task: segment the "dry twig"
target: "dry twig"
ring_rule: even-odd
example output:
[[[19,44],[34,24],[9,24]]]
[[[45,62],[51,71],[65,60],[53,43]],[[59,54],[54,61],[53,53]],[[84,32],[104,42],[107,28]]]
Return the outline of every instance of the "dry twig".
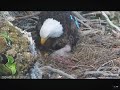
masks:
[[[67,66],[73,69],[76,68],[83,67],[94,68],[91,64],[91,66],[83,65],[78,65],[74,66]]]
[[[40,14],[40,12],[37,12],[31,15],[29,15],[22,17],[18,17],[14,20],[17,20],[29,18]]]
[[[89,75],[100,76],[102,75],[107,76],[119,76],[119,74],[114,74],[109,71],[87,71],[83,74],[85,75]]]
[[[96,12],[86,13],[88,14],[83,14],[83,16],[95,15],[100,14],[101,14],[100,11],[94,11]]]
[[[115,75],[116,76],[112,76],[108,77],[109,76],[105,77],[98,77],[98,79],[120,79],[120,77]]]
[[[83,14],[83,16],[96,15],[101,15],[101,12],[99,11],[94,11],[96,12],[86,13],[88,14]],[[103,11],[109,16],[110,16],[110,12],[108,11]]]
[[[60,70],[52,68],[53,67],[48,66],[44,66],[39,69],[43,70],[46,69],[57,73],[66,77],[70,79],[76,79],[74,77]]]
[[[83,20],[87,20],[81,15],[79,15],[81,14],[76,11],[72,11],[72,12],[78,19]]]
[[[77,18],[77,20],[85,26],[89,28],[90,29],[92,29],[89,25],[83,22],[82,20],[86,20],[84,17],[77,12],[76,11],[72,11],[72,12]]]
[[[113,62],[113,60],[111,60],[101,65],[97,70],[97,71],[101,70],[102,67],[111,62]]]
[[[109,18],[104,11],[101,11],[102,15],[104,16],[106,20],[109,24],[109,25],[113,27],[117,30],[120,31],[120,28],[111,22]]]
[[[98,70],[101,71],[108,71],[108,70],[112,72],[111,70],[116,70],[117,68],[117,71],[115,72],[119,73],[119,69],[120,69],[119,67],[102,67]]]
[[[85,31],[79,31],[83,34],[80,35],[84,36],[90,34],[92,34],[101,33],[101,34],[105,31],[95,30],[87,30]]]

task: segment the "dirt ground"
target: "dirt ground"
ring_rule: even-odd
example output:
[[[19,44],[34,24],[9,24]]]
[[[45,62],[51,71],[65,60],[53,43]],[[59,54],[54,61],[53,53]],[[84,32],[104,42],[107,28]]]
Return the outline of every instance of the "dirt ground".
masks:
[[[114,35],[111,31],[113,28],[110,27],[107,23],[103,17],[95,12],[94,14],[90,14],[88,12],[86,13],[81,13],[82,16],[87,19],[86,24],[87,24],[92,28],[92,32],[88,32],[91,30],[88,30],[89,28],[86,29],[85,25],[81,24],[81,28],[79,30],[80,39],[77,44],[74,48],[73,52],[69,53],[68,57],[59,57],[59,56],[52,58],[54,57],[48,56],[44,57],[39,54],[38,53],[37,57],[32,56],[29,50],[29,41],[22,36],[23,35],[18,35],[15,37],[17,40],[14,40],[13,48],[9,49],[5,52],[8,54],[14,55],[15,60],[17,63],[17,67],[20,69],[17,69],[18,72],[16,76],[10,77],[13,78],[18,78],[21,76],[26,76],[23,78],[31,78],[34,76],[34,78],[39,79],[41,78],[46,79],[65,79],[68,77],[65,77],[55,72],[50,71],[40,71],[40,67],[49,66],[53,68],[58,69],[72,76],[77,79],[120,79],[120,74],[119,76],[120,70],[120,39]],[[19,19],[12,22],[13,24],[17,26],[23,30],[26,30],[30,28],[34,28],[37,23],[37,16],[33,16],[34,19],[29,18],[23,19]],[[113,22],[114,23],[119,26],[119,22],[118,17],[120,16],[119,12],[111,12],[111,18],[110,18]],[[10,50],[15,50],[14,53],[11,54]],[[36,76],[32,75],[35,74],[37,71],[37,76]],[[38,64],[35,63],[39,63],[39,66],[34,66]],[[15,44],[16,42],[16,47],[14,46]],[[17,48],[16,50],[17,46],[19,46],[18,49]],[[40,73],[42,72],[42,77]],[[13,36],[11,36],[11,37],[15,38]],[[21,46],[26,46],[24,47]]]

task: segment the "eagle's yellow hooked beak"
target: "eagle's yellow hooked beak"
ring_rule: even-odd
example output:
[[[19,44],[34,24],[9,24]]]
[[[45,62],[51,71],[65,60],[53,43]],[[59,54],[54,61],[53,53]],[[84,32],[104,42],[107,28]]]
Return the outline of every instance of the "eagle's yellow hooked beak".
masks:
[[[42,46],[43,45],[44,45],[47,39],[48,38],[41,38],[40,42]]]

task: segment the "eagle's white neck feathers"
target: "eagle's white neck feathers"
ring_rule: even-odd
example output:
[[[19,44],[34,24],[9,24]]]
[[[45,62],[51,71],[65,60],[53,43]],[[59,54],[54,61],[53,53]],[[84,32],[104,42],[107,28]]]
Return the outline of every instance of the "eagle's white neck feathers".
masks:
[[[60,37],[63,33],[63,28],[59,21],[57,21],[52,18],[49,18],[45,20],[40,30],[40,36],[43,38],[47,38],[52,37],[50,38]]]

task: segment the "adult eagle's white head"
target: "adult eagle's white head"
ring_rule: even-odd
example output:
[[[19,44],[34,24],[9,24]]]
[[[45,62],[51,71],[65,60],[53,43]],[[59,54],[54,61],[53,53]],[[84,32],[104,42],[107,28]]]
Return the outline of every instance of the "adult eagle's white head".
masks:
[[[49,18],[45,20],[40,30],[40,36],[41,38],[40,43],[43,45],[46,41],[48,38],[52,38],[59,37],[63,34],[63,27],[60,23],[60,22],[53,19],[53,18]]]

